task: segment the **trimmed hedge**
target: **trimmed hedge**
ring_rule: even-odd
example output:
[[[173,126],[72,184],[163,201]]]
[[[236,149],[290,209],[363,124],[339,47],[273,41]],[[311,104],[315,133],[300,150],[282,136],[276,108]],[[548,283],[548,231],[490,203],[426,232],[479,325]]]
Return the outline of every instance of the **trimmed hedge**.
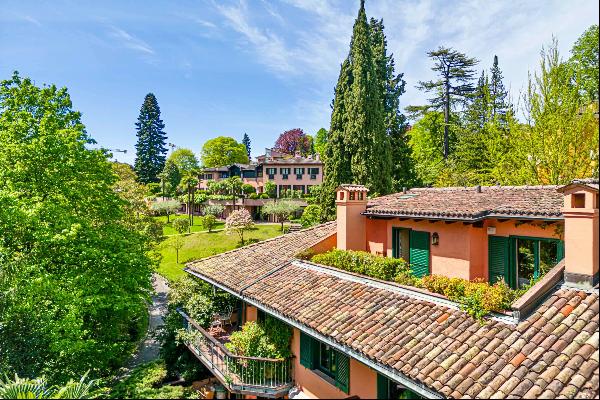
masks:
[[[409,270],[408,263],[402,259],[382,257],[363,251],[355,251],[334,249],[325,253],[316,255],[311,258],[313,262],[329,266],[383,280],[392,281],[399,277],[404,277],[410,274]]]

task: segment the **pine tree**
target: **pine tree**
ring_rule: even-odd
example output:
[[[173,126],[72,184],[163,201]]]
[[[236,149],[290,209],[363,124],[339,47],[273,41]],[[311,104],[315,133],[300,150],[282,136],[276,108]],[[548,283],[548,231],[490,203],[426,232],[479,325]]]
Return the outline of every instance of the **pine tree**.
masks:
[[[242,143],[246,148],[249,161],[251,158],[251,141],[247,133],[244,133],[243,140],[242,138]]]
[[[431,70],[439,73],[440,76],[438,80],[434,81],[419,82],[417,89],[429,92],[433,92],[435,97],[429,99],[430,105],[424,106],[413,106],[406,108],[410,111],[415,112],[425,112],[431,109],[444,111],[444,142],[443,149],[444,159],[447,159],[450,154],[451,142],[451,137],[450,126],[452,118],[451,114],[458,105],[465,103],[474,88],[472,82],[475,72],[472,68],[479,62],[476,59],[467,57],[466,55],[451,48],[439,47],[437,50],[428,52],[428,56],[436,61]]]
[[[505,126],[506,124],[506,115],[509,110],[508,97],[508,93],[503,84],[503,76],[498,64],[498,58],[496,54],[494,57],[493,65],[490,72],[491,76],[489,87],[491,102],[491,111],[492,117],[498,117],[500,122]]]
[[[385,125],[385,117],[372,47],[369,27],[364,7],[364,0],[361,0],[361,6],[354,25],[350,48],[350,60],[352,75],[352,81],[348,95],[346,106],[348,118],[345,130],[345,141],[351,157],[351,168],[353,183],[365,184],[373,193],[386,194],[391,191],[392,176],[391,165],[391,153],[389,149],[389,139],[386,134]]]
[[[324,174],[323,189],[320,194],[320,202],[326,217],[329,219],[335,218],[335,189],[341,184],[352,182],[352,175],[350,165],[350,156],[345,143],[345,130],[348,121],[347,106],[348,96],[352,81],[352,75],[351,71],[350,60],[347,58],[342,64],[337,84],[335,90],[335,95],[332,106],[331,124],[324,155],[322,155],[324,163]]]
[[[140,182],[144,183],[159,182],[158,175],[164,168],[167,150],[165,146],[166,142],[166,135],[164,131],[165,126],[160,117],[160,110],[155,95],[149,92],[145,97],[136,125],[137,135],[138,140],[136,144],[136,156],[134,168]]]
[[[392,186],[394,191],[399,191],[405,186],[409,187],[416,183],[414,165],[411,149],[408,144],[408,139],[406,133],[408,126],[406,118],[400,111],[400,97],[405,91],[405,83],[402,73],[396,75],[393,54],[387,54],[387,41],[384,31],[383,20],[377,20],[371,17],[370,24],[372,45],[384,109],[386,130],[389,139],[392,167]]]

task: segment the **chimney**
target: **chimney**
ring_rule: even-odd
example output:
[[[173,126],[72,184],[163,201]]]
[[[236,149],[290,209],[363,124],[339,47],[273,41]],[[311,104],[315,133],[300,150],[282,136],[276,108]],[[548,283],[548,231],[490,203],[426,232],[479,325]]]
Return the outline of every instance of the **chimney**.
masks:
[[[584,289],[589,289],[598,283],[599,259],[599,209],[598,180],[586,180],[577,180],[570,184],[559,189],[564,195],[564,206],[562,210],[564,221],[565,267],[565,284]]]
[[[475,187],[477,193],[482,193],[482,190],[481,185],[477,185],[476,188]]]
[[[364,186],[360,185],[341,185],[336,191],[337,223],[337,248],[345,250],[366,250],[366,217],[360,214],[366,210],[368,189]]]
[[[321,161],[320,160],[320,155],[321,154],[317,153],[315,155],[315,160]]]

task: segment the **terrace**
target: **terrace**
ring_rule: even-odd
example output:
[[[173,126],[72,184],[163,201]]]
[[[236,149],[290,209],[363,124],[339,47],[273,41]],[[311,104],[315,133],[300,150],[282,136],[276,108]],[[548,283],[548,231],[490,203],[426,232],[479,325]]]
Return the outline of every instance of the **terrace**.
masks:
[[[232,353],[225,347],[230,331],[216,337],[205,330],[182,310],[177,310],[183,318],[183,323],[186,333],[185,344],[189,349],[225,387],[232,394],[252,395],[270,398],[279,398],[287,394],[293,385],[292,358],[283,358],[277,359],[239,356]]]

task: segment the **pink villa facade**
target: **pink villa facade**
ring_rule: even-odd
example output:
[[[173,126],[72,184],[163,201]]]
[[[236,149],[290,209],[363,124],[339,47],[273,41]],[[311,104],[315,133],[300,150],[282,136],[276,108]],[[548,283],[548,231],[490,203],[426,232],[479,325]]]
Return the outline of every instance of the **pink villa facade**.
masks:
[[[256,163],[246,164],[236,164],[214,168],[205,168],[200,176],[199,189],[206,190],[210,181],[218,181],[233,176],[239,176],[245,184],[250,184],[256,188],[257,193],[264,193],[264,183],[271,180],[276,186],[278,198],[284,190],[296,190],[305,193],[309,193],[310,187],[321,184],[323,180],[323,164],[318,154],[314,156],[304,157],[299,155],[291,156],[277,152],[267,148],[265,154],[258,157]]]

